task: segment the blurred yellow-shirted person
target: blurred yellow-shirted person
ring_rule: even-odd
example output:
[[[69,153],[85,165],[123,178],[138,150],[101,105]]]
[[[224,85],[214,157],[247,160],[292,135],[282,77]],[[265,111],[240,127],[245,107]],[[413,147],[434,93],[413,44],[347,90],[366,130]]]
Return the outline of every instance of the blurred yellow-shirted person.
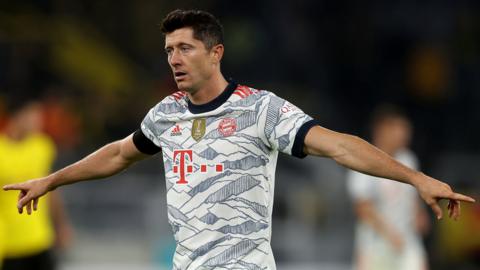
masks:
[[[70,225],[66,220],[59,195],[54,192],[44,199],[49,202],[41,205],[38,212],[33,215],[19,215],[15,208],[8,207],[17,202],[18,194],[14,193],[0,193],[0,254],[3,258],[2,270],[55,270],[55,259],[52,251],[56,242],[61,247],[65,247],[69,241],[71,233]],[[5,127],[0,134],[0,183],[20,182],[26,179],[41,177],[49,173],[56,154],[54,143],[48,136],[40,132],[42,123],[42,104],[32,101],[22,101],[24,102],[11,103],[9,107],[9,118]]]

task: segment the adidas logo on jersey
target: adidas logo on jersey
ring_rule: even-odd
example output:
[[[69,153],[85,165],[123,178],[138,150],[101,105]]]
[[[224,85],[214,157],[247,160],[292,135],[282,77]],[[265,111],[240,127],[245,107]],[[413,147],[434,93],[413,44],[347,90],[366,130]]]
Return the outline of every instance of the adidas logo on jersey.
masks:
[[[180,127],[177,123],[172,130],[170,135],[173,136],[181,136],[182,134]]]

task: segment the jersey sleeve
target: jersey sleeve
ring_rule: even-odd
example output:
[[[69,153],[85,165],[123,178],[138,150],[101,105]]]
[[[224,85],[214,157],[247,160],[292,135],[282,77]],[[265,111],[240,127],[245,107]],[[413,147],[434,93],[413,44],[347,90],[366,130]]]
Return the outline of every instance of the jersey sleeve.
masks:
[[[313,126],[318,125],[318,122],[291,103],[269,92],[265,91],[267,93],[260,107],[258,126],[260,136],[266,145],[273,149],[283,153],[295,156],[303,159],[306,155],[303,151],[304,141],[306,134]]]
[[[160,143],[158,139],[160,134],[157,134],[156,121],[156,117],[155,108],[154,106],[146,115],[141,123],[141,128],[133,134],[133,141],[138,150],[143,153],[151,155],[158,153],[161,149],[160,147]]]
[[[144,154],[153,155],[161,151],[161,148],[156,145],[149,139],[145,136],[141,129],[139,129],[133,133],[133,142],[137,149]]]
[[[361,200],[369,200],[374,199],[374,187],[375,181],[377,181],[374,177],[354,171],[349,171],[347,175],[347,179],[346,183],[348,192],[351,197],[354,201]]]

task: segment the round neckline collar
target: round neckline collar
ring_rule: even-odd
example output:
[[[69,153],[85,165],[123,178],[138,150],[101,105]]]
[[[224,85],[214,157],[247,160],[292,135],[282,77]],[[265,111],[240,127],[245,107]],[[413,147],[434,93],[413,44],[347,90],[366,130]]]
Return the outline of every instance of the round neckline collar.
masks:
[[[228,84],[221,94],[212,100],[204,104],[197,105],[192,103],[189,99],[188,102],[188,109],[191,113],[196,114],[208,112],[216,109],[226,102],[228,99],[230,97],[237,87],[237,83],[229,79]]]

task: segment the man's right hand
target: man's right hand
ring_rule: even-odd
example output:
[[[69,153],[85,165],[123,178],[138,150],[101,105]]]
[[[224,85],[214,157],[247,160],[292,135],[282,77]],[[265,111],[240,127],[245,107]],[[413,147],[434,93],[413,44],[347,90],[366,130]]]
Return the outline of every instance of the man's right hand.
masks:
[[[23,213],[23,208],[25,207],[29,216],[32,212],[32,208],[35,212],[38,207],[39,198],[44,195],[51,190],[50,183],[49,179],[46,177],[15,184],[6,185],[2,188],[6,191],[13,190],[18,190],[20,191],[17,204],[18,211],[20,214]]]
[[[35,179],[21,183],[3,186],[4,190],[20,190],[17,206],[19,213],[23,213],[23,208],[26,207],[27,213],[31,214],[33,210],[37,209],[39,198],[57,187],[81,181],[103,178],[111,176],[124,170],[132,164],[153,155],[140,152],[135,144],[133,140],[133,133],[123,139],[108,144],[99,149],[81,160],[58,171],[46,177]]]

